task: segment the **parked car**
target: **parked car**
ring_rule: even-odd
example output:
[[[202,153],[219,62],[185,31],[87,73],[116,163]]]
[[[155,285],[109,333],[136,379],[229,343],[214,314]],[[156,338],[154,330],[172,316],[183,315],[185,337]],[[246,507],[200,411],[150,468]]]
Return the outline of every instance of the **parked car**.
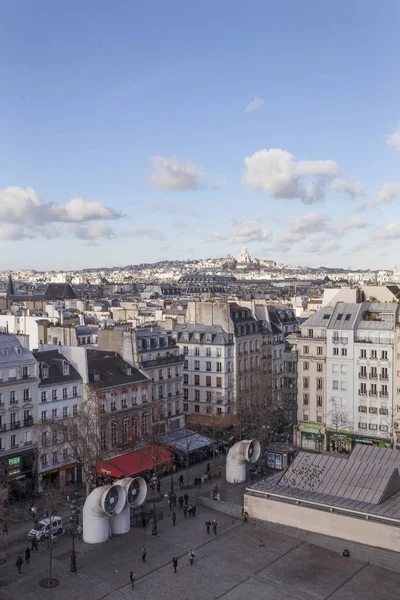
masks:
[[[63,532],[63,523],[61,517],[57,516],[52,516],[54,517],[44,519],[39,522],[37,527],[30,530],[28,535],[28,539],[31,540],[36,539],[37,541],[46,539],[49,536],[51,527],[51,534],[53,535],[58,534]]]

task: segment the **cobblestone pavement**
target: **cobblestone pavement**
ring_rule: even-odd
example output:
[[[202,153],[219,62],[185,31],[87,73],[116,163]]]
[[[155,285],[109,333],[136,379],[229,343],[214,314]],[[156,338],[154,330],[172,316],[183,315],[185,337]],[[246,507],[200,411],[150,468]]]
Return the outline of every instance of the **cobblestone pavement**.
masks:
[[[245,524],[226,515],[198,506],[195,518],[184,518],[182,511],[177,509],[177,524],[173,527],[168,508],[159,524],[159,536],[152,536],[149,527],[145,533],[138,528],[123,536],[116,536],[102,545],[90,546],[80,542],[77,547],[78,573],[69,573],[71,543],[65,538],[58,539],[54,547],[54,576],[61,582],[58,587],[51,590],[40,589],[38,581],[46,576],[47,546],[32,554],[31,565],[23,565],[23,577],[17,577],[14,557],[1,567],[0,575],[5,586],[0,587],[0,599],[5,600],[68,600],[72,598],[90,600],[124,600],[128,598],[174,600],[374,600],[395,600],[399,598],[400,574],[370,565],[300,541],[283,534],[274,533],[250,523]],[[206,533],[205,520],[214,518],[218,520],[218,534]],[[130,569],[136,574],[135,590],[130,587],[129,576]],[[146,563],[141,562],[141,548],[144,543],[148,549]],[[195,552],[194,566],[190,566],[187,554],[191,547]],[[173,555],[179,559],[178,570],[174,575],[172,564]],[[240,492],[236,486],[233,493],[237,496]]]

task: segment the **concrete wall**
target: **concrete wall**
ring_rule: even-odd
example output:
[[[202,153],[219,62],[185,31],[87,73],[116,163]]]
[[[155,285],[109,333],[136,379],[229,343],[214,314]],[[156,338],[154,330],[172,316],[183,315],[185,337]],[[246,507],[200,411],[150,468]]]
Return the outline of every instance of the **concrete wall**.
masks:
[[[244,506],[250,517],[320,534],[351,541],[400,553],[400,528],[365,520],[322,511],[260,497],[244,494]]]
[[[222,501],[216,501],[206,497],[198,497],[196,501],[199,504],[206,507],[229,515],[235,518],[242,518],[242,506],[232,502]]]

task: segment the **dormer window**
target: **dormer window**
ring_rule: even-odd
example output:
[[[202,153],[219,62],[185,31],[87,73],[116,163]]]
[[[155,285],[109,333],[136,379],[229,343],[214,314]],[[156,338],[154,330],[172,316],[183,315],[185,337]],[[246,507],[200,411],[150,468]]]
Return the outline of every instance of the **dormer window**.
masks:
[[[65,362],[63,364],[63,375],[66,376],[64,375],[69,375],[70,371],[69,368],[69,364]]]
[[[127,375],[131,375],[132,373],[132,368],[128,366],[126,369],[126,373]]]
[[[21,347],[17,347],[15,348],[16,354],[21,355],[22,353],[22,349]]]
[[[100,380],[100,373],[96,372],[93,373],[93,378],[94,382],[99,382]]]
[[[6,356],[8,356],[9,352],[7,348],[6,347],[3,351],[3,355]]]
[[[47,366],[43,366],[42,369],[42,379],[48,379],[49,375],[49,370]]]

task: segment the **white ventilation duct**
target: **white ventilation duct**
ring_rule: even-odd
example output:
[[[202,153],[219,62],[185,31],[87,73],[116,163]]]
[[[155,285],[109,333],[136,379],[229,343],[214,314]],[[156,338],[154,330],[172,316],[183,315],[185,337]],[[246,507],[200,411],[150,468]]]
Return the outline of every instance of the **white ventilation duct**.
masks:
[[[122,486],[112,486],[108,485],[95,488],[86,499],[83,509],[83,538],[85,542],[90,544],[101,543],[107,541],[109,537],[109,517],[119,514],[123,509],[126,503],[126,492]]]
[[[246,479],[246,462],[250,463],[254,463],[258,460],[260,453],[260,444],[258,440],[255,439],[251,440],[243,440],[233,445],[229,450],[226,461],[226,481],[229,483],[243,483]]]
[[[112,486],[122,488],[126,499],[123,509],[118,513],[113,514],[110,519],[111,530],[113,534],[123,534],[130,531],[130,508],[136,508],[142,505],[146,498],[147,492],[147,485],[144,479],[140,477],[134,478],[128,478],[130,477],[116,481]]]

